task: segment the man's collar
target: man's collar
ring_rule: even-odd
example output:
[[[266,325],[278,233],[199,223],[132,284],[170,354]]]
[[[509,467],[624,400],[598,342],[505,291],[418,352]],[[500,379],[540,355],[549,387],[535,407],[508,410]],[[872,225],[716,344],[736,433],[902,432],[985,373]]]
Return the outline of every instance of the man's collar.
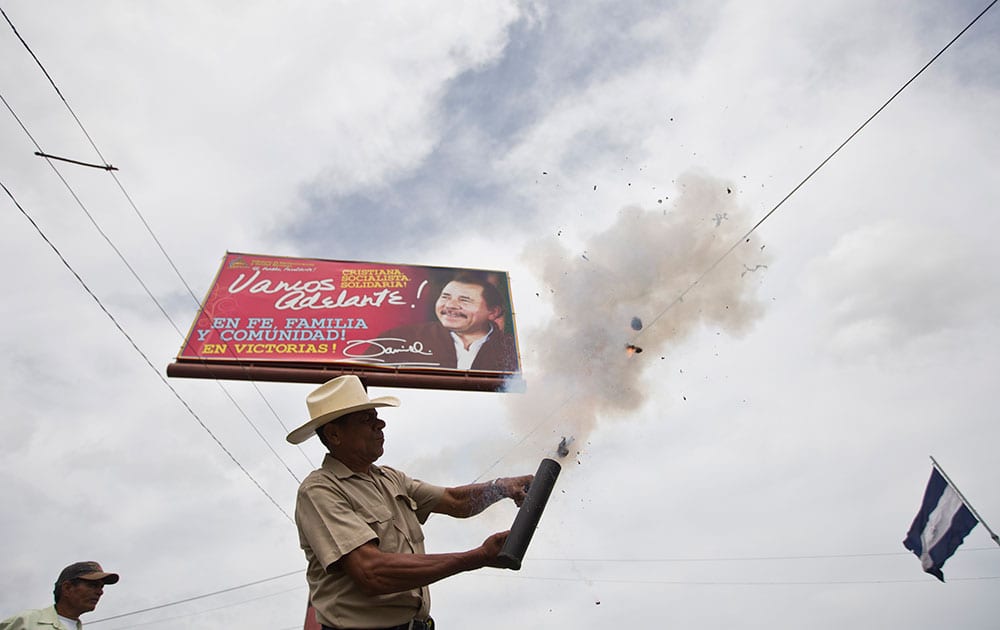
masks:
[[[328,452],[323,459],[322,468],[326,469],[333,473],[339,479],[345,479],[356,475],[363,476],[353,471],[345,464]],[[382,475],[382,469],[373,463],[370,467],[370,473]]]
[[[490,322],[490,327],[488,331],[484,336],[479,338],[470,345],[482,345],[489,338],[496,328],[492,322]],[[449,333],[453,341],[461,342],[462,338],[458,333],[448,330]]]

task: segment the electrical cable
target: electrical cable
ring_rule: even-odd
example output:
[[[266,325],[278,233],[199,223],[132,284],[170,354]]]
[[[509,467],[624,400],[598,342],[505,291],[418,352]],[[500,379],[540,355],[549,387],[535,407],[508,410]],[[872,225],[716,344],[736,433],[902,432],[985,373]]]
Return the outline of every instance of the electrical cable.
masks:
[[[284,573],[279,575],[261,579],[251,582],[203,594],[169,602],[137,610],[119,614],[95,620],[89,620],[88,625],[122,618],[165,608],[239,590],[283,578],[304,573],[304,569],[300,569],[295,571]]]
[[[515,579],[570,582],[583,581],[590,583],[692,586],[812,586],[920,583],[930,584],[937,583],[922,578],[855,580],[771,581],[712,581],[611,579],[601,578],[533,576],[522,574],[505,574],[499,573],[477,573],[476,576],[491,577],[503,579]],[[1000,580],[1000,576],[977,576],[975,577],[948,577],[950,582]]]
[[[847,559],[881,557],[910,556],[911,552],[875,552],[871,553],[791,555],[779,556],[692,557],[652,558],[533,558],[532,562],[609,563],[627,563],[631,564],[712,562],[776,561],[830,559]],[[88,622],[92,624],[136,615],[239,590],[271,581],[303,573],[306,569],[302,569],[191,597],[177,600]],[[919,579],[889,580],[838,582],[707,582],[681,581],[657,582],[641,581],[625,581],[629,583],[657,583],[701,585],[705,584],[716,585],[838,584],[868,583],[921,582]],[[529,575],[524,578],[541,580],[560,579],[569,581],[622,582],[621,580],[609,580],[585,578],[549,578]],[[994,547],[958,548],[957,553],[985,551],[995,552],[1000,550]],[[950,578],[949,581],[1000,579],[1000,575],[974,578]]]
[[[738,247],[786,202],[884,110],[910,85],[955,43],[1000,0],[993,0],[939,51],[900,87],[859,126],[761,218],[744,234],[738,239],[672,301],[645,325],[642,329],[631,336],[629,343],[634,343],[672,308],[683,301],[685,297]],[[541,414],[542,418],[526,435],[486,468],[476,480],[482,479],[498,464],[505,459],[539,429],[555,420],[555,413],[567,403],[570,397],[563,401],[557,403],[550,412]]]
[[[184,407],[188,412],[233,462],[270,501],[288,520],[294,523],[294,520],[242,464],[211,430],[188,403],[160,372],[145,353],[141,350],[136,342],[124,329],[115,317],[106,307],[50,239],[45,234],[29,213],[24,209],[4,183],[0,180],[0,185],[14,204],[36,230],[39,235],[52,250],[109,319],[160,380]]]
[[[130,629],[137,627],[146,626],[169,622],[201,615],[247,604],[289,593],[296,592],[300,592],[306,588],[305,583],[301,586],[270,593],[204,610],[194,612],[165,618],[160,618],[138,623],[132,623],[126,627]],[[86,625],[97,623],[97,621],[88,621]]]
[[[94,227],[119,258],[142,288],[146,294],[157,307],[178,334],[182,334],[179,329],[165,309],[121,252],[114,244],[104,231],[76,193],[52,161],[46,156],[47,162]],[[44,153],[39,144],[1,92],[0,99],[7,109],[38,151]]]
[[[0,100],[18,123],[24,132],[39,151],[94,227],[143,289],[147,296],[157,307],[179,336],[183,338],[183,334],[166,310],[132,266],[89,211],[75,191],[49,157],[42,149],[5,97],[0,92]],[[249,417],[236,402],[221,382],[216,381],[219,386],[270,451],[282,464],[297,484],[301,481]]]
[[[5,11],[0,6],[0,12],[18,39],[42,72],[94,150],[105,166],[101,167],[108,171],[126,200],[184,287],[196,306],[200,308],[201,303],[158,237],[120,180],[114,173],[115,168],[109,164],[78,116],[65,97],[44,65],[17,29]],[[254,389],[283,429],[286,434],[290,431],[270,402],[260,389],[254,379],[248,378]],[[236,406],[247,421],[298,483],[302,482],[270,445],[242,409]],[[315,466],[300,445],[295,445],[300,453],[304,457],[311,468]],[[63,159],[46,154],[39,149],[38,155],[51,159]],[[182,338],[183,334],[168,316],[167,319]],[[233,400],[231,396],[220,381],[216,380],[229,398]],[[21,124],[23,130],[25,125]]]
[[[534,576],[529,574],[509,575],[505,573],[474,574],[479,576],[534,580],[600,583],[673,585],[682,586],[778,586],[922,583],[928,581],[921,578],[861,580],[747,581],[660,580],[615,579],[611,578]],[[662,562],[699,562],[822,559],[899,556],[909,556],[910,552],[886,552],[877,553],[755,557],[710,558],[626,559],[601,559],[537,558],[532,561],[597,562],[653,563]],[[293,575],[301,574],[304,570],[299,570],[196,596],[87,622],[93,624],[128,617],[246,588]],[[300,589],[296,588],[281,591],[190,614],[133,625],[146,625],[201,614],[256,601]],[[976,576],[972,577],[951,577],[949,582],[998,580],[1000,576]],[[966,549],[958,551],[996,551],[995,547]]]
[[[755,231],[769,218],[794,194],[801,188],[901,94],[909,86],[919,77],[999,1],[993,0],[922,67],[900,87],[838,146],[795,186],[741,237],[656,316],[641,330],[632,335],[632,341],[636,340],[651,327],[667,312],[677,304],[699,283],[708,275],[741,244],[748,241],[750,235]]]
[[[847,559],[877,557],[912,556],[912,552],[906,551],[899,552],[883,552],[840,554],[817,554],[773,556],[698,557],[622,558],[533,558],[533,561],[568,562],[619,563],[683,563],[716,562],[772,561],[804,560],[827,559]],[[982,551],[1000,551],[998,547],[978,547],[976,548],[961,548],[955,551],[963,553]]]

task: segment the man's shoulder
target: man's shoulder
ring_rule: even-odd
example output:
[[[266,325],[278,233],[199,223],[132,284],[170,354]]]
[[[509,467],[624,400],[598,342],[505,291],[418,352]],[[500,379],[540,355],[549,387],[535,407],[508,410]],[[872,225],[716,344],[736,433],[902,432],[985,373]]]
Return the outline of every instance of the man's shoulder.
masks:
[[[57,615],[54,606],[49,606],[38,609],[30,609],[22,611],[0,622],[0,630],[15,630],[30,629],[36,624],[41,621],[53,623],[57,623]]]
[[[309,487],[320,484],[328,483],[330,479],[333,475],[321,468],[319,468],[312,471],[300,482],[299,489],[300,491]]]
[[[472,369],[489,370],[495,370],[509,372],[515,372],[519,370],[515,338],[511,333],[495,328],[485,342],[473,362]]]
[[[498,328],[494,328],[493,332],[489,337],[497,342],[506,344],[508,343],[513,344],[514,340],[514,336],[509,332],[502,330]]]
[[[373,476],[377,479],[381,479],[381,484],[386,484],[396,492],[400,491],[405,492],[411,480],[405,473],[395,468],[383,465],[373,465],[372,470]]]
[[[345,465],[329,455],[326,455],[321,466],[310,472],[300,483],[300,491],[304,488],[320,485],[327,485],[339,483],[340,480],[352,476],[351,472]]]
[[[400,470],[386,465],[373,466],[379,474],[397,480],[404,480],[408,478],[406,474]]]

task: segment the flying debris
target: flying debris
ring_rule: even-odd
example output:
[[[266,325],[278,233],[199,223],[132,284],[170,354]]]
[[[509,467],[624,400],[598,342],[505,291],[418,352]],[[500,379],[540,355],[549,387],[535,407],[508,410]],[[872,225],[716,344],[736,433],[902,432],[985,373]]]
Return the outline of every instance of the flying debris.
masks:
[[[636,331],[641,330],[643,326],[642,321],[639,317],[635,316],[631,319],[630,325],[632,329]]]
[[[642,348],[633,344],[626,344],[626,350],[629,355],[641,353],[643,350]]]
[[[749,273],[753,273],[761,269],[767,270],[769,266],[761,264],[754,265],[756,266],[752,268],[744,264],[744,271],[739,275],[742,277]]]
[[[569,453],[568,445],[573,442],[573,438],[571,437],[568,438],[564,436],[559,443],[556,450],[559,457],[566,457]]]

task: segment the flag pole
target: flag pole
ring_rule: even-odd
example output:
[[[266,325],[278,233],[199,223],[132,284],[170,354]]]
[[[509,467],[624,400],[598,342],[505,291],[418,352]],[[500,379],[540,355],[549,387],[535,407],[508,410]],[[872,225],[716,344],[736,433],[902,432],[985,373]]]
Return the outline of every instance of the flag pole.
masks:
[[[984,527],[993,541],[1000,547],[1000,538],[988,525],[976,511],[934,458],[933,456],[930,456],[934,468],[944,477],[945,481],[949,484],[972,514]]]

